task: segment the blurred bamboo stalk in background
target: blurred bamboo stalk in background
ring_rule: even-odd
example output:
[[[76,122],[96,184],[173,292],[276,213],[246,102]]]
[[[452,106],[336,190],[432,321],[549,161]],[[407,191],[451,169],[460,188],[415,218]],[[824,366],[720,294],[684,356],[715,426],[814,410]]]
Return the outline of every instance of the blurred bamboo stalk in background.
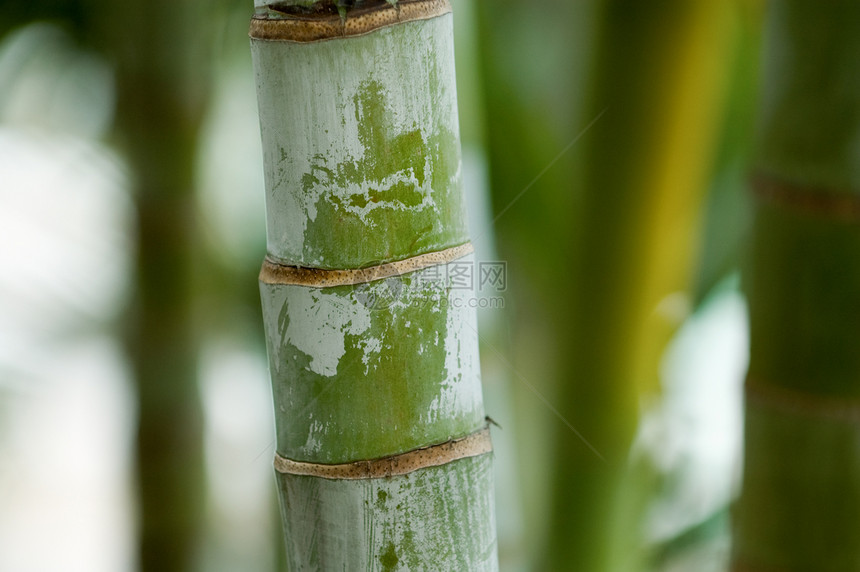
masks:
[[[691,277],[698,245],[701,200],[707,187],[721,112],[734,24],[732,3],[678,1],[644,2],[608,0],[599,6],[595,53],[586,118],[601,117],[583,140],[585,158],[581,165],[582,203],[574,221],[573,266],[569,278],[571,305],[560,326],[569,345],[571,359],[561,366],[559,409],[599,454],[572,438],[568,429],[560,426],[556,436],[553,514],[550,536],[549,569],[584,572],[631,571],[641,568],[643,490],[648,487],[632,469],[629,453],[643,402],[659,393],[659,363],[666,344],[689,310]]]
[[[457,265],[474,265],[465,220],[450,7],[446,0],[401,1],[395,8],[380,0],[346,8],[343,18],[332,1],[301,7],[259,5],[251,29],[265,165],[268,245],[260,281],[277,425],[276,465],[289,569],[359,570],[497,570],[492,488],[491,451],[481,395],[475,309],[468,304],[473,292],[451,282]]]
[[[135,450],[136,478],[139,496],[139,553],[141,570],[165,572],[192,570],[199,549],[205,512],[202,411],[197,379],[198,342],[194,327],[192,278],[195,256],[194,170],[200,124],[208,101],[207,32],[208,18],[198,18],[203,3],[154,0],[145,2],[105,3],[97,14],[102,15],[106,45],[116,59],[116,130],[129,164],[135,205],[137,238],[135,289],[131,307],[129,349],[138,408]]]
[[[734,514],[734,571],[778,570],[826,572],[856,570],[860,567],[860,456],[858,445],[860,410],[860,194],[860,4],[848,1],[813,3],[800,0],[780,0],[769,3],[757,161],[750,185],[757,203],[748,272],[744,275],[750,314],[750,362],[746,387],[745,457],[742,493]]]

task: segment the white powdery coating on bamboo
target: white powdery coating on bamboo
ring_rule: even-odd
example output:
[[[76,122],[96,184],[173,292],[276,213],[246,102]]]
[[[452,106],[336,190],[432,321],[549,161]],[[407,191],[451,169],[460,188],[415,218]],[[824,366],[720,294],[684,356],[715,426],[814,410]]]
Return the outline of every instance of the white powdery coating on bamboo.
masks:
[[[310,358],[309,369],[315,373],[328,377],[336,375],[339,363],[346,351],[345,335],[361,336],[371,325],[370,309],[348,298],[324,290],[295,286],[273,291],[270,308],[265,308],[265,315],[279,316],[278,321],[273,324],[271,320],[267,320],[271,334],[276,335],[271,339],[280,339],[281,343],[272,345],[273,359],[272,363],[277,373],[280,362],[280,352],[290,348],[301,351]],[[286,329],[279,333],[278,324],[284,322],[282,314],[288,307],[290,314]],[[367,345],[366,356],[379,350],[373,345]]]
[[[447,378],[440,393],[431,404],[427,414],[427,421],[432,423],[442,416],[447,416],[450,411],[457,411],[461,404],[482,402],[477,324],[477,311],[474,305],[475,291],[471,288],[451,288],[449,292],[446,329],[444,333],[445,363]],[[456,263],[470,265],[474,270],[476,266],[474,253],[461,259]]]
[[[277,259],[314,267],[327,267],[321,257],[305,259],[307,224],[316,220],[322,200],[335,211],[358,217],[371,235],[375,225],[367,216],[375,210],[406,211],[417,214],[429,212],[442,219],[431,186],[434,165],[426,156],[421,177],[412,166],[376,179],[367,176],[367,169],[352,169],[347,177],[339,168],[369,159],[360,129],[367,113],[365,96],[371,87],[385,104],[385,115],[394,138],[418,131],[425,144],[438,134],[427,132],[429,126],[443,126],[459,138],[455,88],[440,80],[433,98],[426,97],[426,82],[432,77],[453,77],[453,44],[438,28],[450,28],[449,14],[419,24],[414,22],[377,30],[368,36],[351,38],[347,48],[342,41],[307,44],[252,39],[251,43],[258,88],[266,181],[268,250]],[[415,190],[421,199],[406,204],[385,191],[399,185]],[[447,185],[454,189],[461,183],[459,166]],[[284,102],[306,102],[306,105],[284,105]]]
[[[292,475],[279,475],[279,486],[284,500],[287,548],[290,565],[296,569],[357,570],[379,571],[398,570],[467,570],[471,572],[494,572],[498,570],[494,508],[492,493],[491,454],[456,461],[447,465],[423,469],[404,475],[380,479],[334,480]],[[319,550],[309,551],[308,546],[316,546]]]

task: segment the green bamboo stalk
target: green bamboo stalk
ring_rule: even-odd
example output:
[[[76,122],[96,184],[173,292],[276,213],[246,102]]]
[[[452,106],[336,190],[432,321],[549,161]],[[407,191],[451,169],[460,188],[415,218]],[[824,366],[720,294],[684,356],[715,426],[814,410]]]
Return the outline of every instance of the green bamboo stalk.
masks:
[[[629,571],[640,568],[642,507],[649,484],[631,465],[629,455],[642,402],[658,393],[658,365],[664,346],[684,316],[698,233],[698,215],[718,126],[733,22],[730,2],[612,1],[589,3],[556,3],[544,13],[514,1],[485,5],[486,33],[494,41],[484,54],[491,76],[489,93],[493,188],[500,209],[517,200],[498,222],[509,230],[519,222],[523,229],[508,247],[532,288],[519,302],[544,319],[538,323],[556,349],[548,352],[548,375],[556,376],[552,402],[563,422],[538,405],[542,418],[553,420],[552,451],[546,460],[553,464],[551,511],[542,549],[540,569],[584,572]],[[594,33],[593,44],[559,57],[555,46]],[[594,26],[576,28],[593,11]],[[574,427],[590,444],[585,444],[570,428]],[[584,103],[580,86],[589,87]]]
[[[746,389],[745,457],[742,493],[734,513],[734,570],[843,571],[860,569],[860,450],[857,445],[860,391],[860,257],[860,152],[860,5],[853,2],[810,3],[799,0],[780,0],[769,5],[758,152],[752,184],[756,207],[748,273],[744,276],[750,312],[750,361]]]
[[[568,428],[559,426],[557,433],[555,491],[549,559],[551,569],[601,572],[641,570],[642,514],[648,481],[632,467],[628,456],[643,401],[659,392],[659,362],[666,344],[685,316],[696,249],[700,208],[715,145],[732,30],[731,3],[667,1],[645,3],[613,0],[602,3],[589,107],[592,117],[607,110],[583,142],[585,157],[581,167],[584,188],[572,263],[572,305],[563,329],[570,338],[570,361],[563,365],[566,382],[561,389],[560,409],[603,458],[571,438]]]
[[[558,366],[569,358],[569,336],[557,326],[562,310],[569,300],[569,257],[565,246],[570,240],[572,200],[580,187],[571,178],[571,160],[576,156],[577,144],[547,169],[548,165],[583,126],[577,117],[582,96],[584,53],[591,37],[591,2],[556,2],[541,4],[541,8],[515,0],[475,1],[478,19],[485,106],[490,187],[494,209],[491,227],[497,232],[499,251],[508,264],[511,279],[507,307],[512,323],[509,332],[509,346],[497,346],[506,356],[500,365],[513,376],[512,394],[515,407],[521,503],[524,559],[527,569],[550,569],[536,564],[546,559],[553,464],[552,438],[558,419],[543,400],[557,404]],[[505,566],[504,517],[499,515],[500,565]],[[506,499],[502,482],[497,489],[500,514]],[[491,350],[482,352],[482,359],[499,357]],[[503,420],[504,433],[508,433],[509,421]],[[500,461],[503,454],[503,443],[498,443]],[[490,409],[494,417],[502,411]],[[491,404],[488,386],[487,405]]]
[[[205,513],[202,410],[197,381],[197,338],[193,325],[193,270],[195,266],[194,169],[199,131],[207,100],[207,69],[205,63],[208,19],[190,27],[187,22],[198,21],[200,3],[156,0],[139,3],[103,3],[95,12],[102,20],[105,46],[116,60],[116,131],[130,167],[131,184],[134,193],[137,239],[134,291],[129,320],[129,352],[138,407],[135,458],[139,508],[139,558],[142,571],[182,571],[192,569],[200,543]]]
[[[485,425],[478,368],[476,316],[469,303],[472,293],[454,284],[455,269],[471,265],[462,189],[450,7],[446,0],[414,0],[392,6],[380,1],[347,8],[343,19],[331,3],[309,7],[259,7],[251,28],[266,173],[268,248],[260,283],[276,413],[278,486],[290,569],[398,570],[402,569],[497,570],[489,440]]]

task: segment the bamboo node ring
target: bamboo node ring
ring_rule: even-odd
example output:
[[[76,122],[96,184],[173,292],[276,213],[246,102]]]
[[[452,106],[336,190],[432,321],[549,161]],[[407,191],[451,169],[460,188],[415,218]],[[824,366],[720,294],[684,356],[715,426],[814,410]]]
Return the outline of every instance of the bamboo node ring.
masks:
[[[761,201],[806,214],[822,216],[835,220],[848,223],[860,223],[860,196],[853,194],[805,185],[790,183],[762,173],[756,173],[751,176],[751,191]]]
[[[371,6],[350,9],[343,20],[338,13],[310,14],[292,14],[280,13],[274,8],[268,8],[268,14],[256,14],[251,21],[249,35],[252,39],[308,43],[364,35],[385,27],[407,22],[429,19],[452,12],[449,0],[399,0],[394,6],[384,1]]]
[[[444,465],[457,460],[473,457],[492,452],[492,447],[489,426],[485,425],[482,429],[464,437],[386,457],[340,464],[323,464],[291,460],[276,454],[274,464],[276,471],[282,474],[310,476],[339,480],[373,479],[404,475],[425,468]]]
[[[260,282],[273,285],[298,285],[319,288],[362,284],[400,275],[451,262],[474,252],[474,247],[470,242],[440,251],[426,253],[401,260],[359,269],[340,269],[334,270],[284,265],[267,257],[264,261],[259,276]]]

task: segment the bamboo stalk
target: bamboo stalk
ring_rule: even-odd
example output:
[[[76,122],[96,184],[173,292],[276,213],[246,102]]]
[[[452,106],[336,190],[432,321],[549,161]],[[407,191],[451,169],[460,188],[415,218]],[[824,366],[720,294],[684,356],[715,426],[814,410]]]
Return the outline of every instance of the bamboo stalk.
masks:
[[[758,154],[751,184],[756,205],[749,269],[744,276],[750,312],[750,362],[746,387],[745,457],[742,493],[734,512],[734,570],[845,571],[860,568],[860,458],[857,445],[860,414],[860,257],[860,157],[857,145],[860,127],[860,6],[852,2],[809,3],[797,0],[781,0],[769,4]]]
[[[570,240],[572,190],[577,188],[571,177],[571,159],[576,156],[577,144],[561,155],[580,126],[574,123],[583,84],[575,47],[589,44],[591,2],[556,2],[536,5],[513,0],[475,1],[478,22],[488,163],[493,207],[489,225],[497,234],[499,253],[508,264],[510,278],[507,305],[512,321],[505,345],[491,341],[504,357],[489,348],[481,354],[489,368],[493,360],[512,377],[511,389],[514,411],[521,500],[522,561],[527,569],[550,569],[536,564],[546,558],[553,467],[552,437],[557,423],[562,423],[546,404],[557,404],[558,365],[569,359],[567,336],[556,327],[569,300],[569,255],[564,245]],[[501,503],[506,501],[504,482],[497,482],[501,567],[508,565],[504,536],[507,517],[501,514]],[[493,416],[500,415],[504,435],[511,430],[502,410],[492,409]],[[500,465],[504,454],[503,443],[497,443]],[[489,387],[486,393],[488,407],[492,397]],[[487,239],[485,230],[475,242]],[[556,163],[547,168],[560,153]]]
[[[205,60],[209,20],[190,28],[187,24],[201,6],[196,2],[176,3],[164,0],[141,3],[104,3],[95,14],[102,19],[104,38],[116,63],[116,130],[129,165],[131,186],[134,193],[137,240],[134,290],[129,316],[129,354],[138,409],[136,438],[134,447],[139,508],[138,552],[142,571],[183,571],[193,568],[203,531],[206,489],[204,472],[202,407],[197,382],[198,341],[193,320],[195,251],[194,172],[199,131],[207,100],[207,71]]]
[[[480,388],[475,310],[468,305],[472,290],[457,287],[456,274],[472,265],[462,191],[450,7],[446,1],[419,0],[392,5],[371,1],[348,11],[344,20],[332,9],[259,9],[251,28],[266,173],[268,253],[260,279],[276,414],[278,480],[289,569],[376,570],[415,569],[496,570],[491,462]]]
[[[581,168],[584,190],[574,249],[572,307],[562,328],[570,338],[570,359],[563,367],[560,410],[604,458],[572,439],[567,428],[557,430],[555,493],[549,560],[552,570],[627,571],[642,569],[642,516],[649,486],[643,473],[638,473],[628,457],[643,401],[659,392],[659,364],[665,346],[686,314],[697,240],[700,209],[715,144],[731,39],[731,4],[723,3],[667,1],[652,3],[613,1],[603,3],[596,48],[590,108],[592,116],[607,110],[583,142],[586,157]]]
[[[549,521],[538,556],[543,569],[586,571],[636,570],[641,566],[642,511],[649,485],[628,459],[642,402],[658,393],[658,365],[666,343],[684,316],[697,241],[699,206],[705,187],[718,127],[732,28],[732,4],[723,2],[609,1],[590,3],[556,3],[544,13],[514,1],[485,6],[486,34],[495,41],[485,54],[491,75],[489,94],[493,187],[509,237],[519,222],[521,235],[508,239],[508,252],[519,257],[510,266],[524,268],[532,289],[519,302],[544,319],[537,322],[552,350],[547,351],[549,365],[531,363],[529,371],[545,365],[556,386],[545,390],[560,419],[538,405],[541,417],[552,420],[553,449],[544,461],[552,464],[550,515],[527,525],[529,531]],[[594,40],[560,56],[558,46],[591,35]],[[593,18],[595,26],[580,26],[585,18]],[[539,474],[543,463],[528,470]],[[583,83],[589,88],[581,104]]]

